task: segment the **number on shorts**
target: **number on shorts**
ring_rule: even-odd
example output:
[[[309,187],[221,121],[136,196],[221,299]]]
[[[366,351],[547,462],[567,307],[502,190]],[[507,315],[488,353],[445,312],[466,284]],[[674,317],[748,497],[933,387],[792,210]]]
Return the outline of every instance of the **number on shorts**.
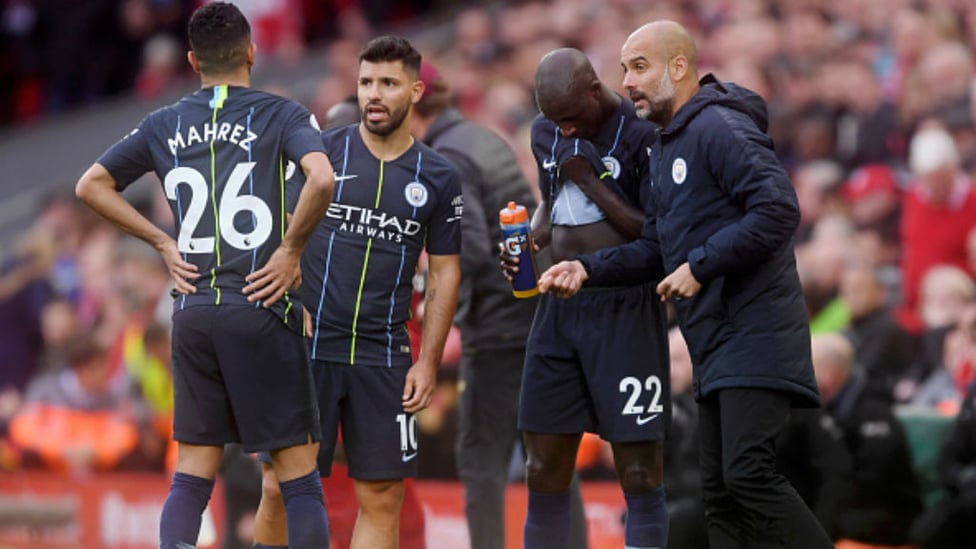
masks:
[[[398,414],[396,418],[400,428],[400,439],[401,449],[403,452],[412,451],[416,451],[418,446],[417,442],[416,427],[416,415],[407,416],[407,414]]]
[[[262,200],[253,194],[239,194],[254,166],[255,162],[241,162],[235,166],[222,192],[216,213],[219,220],[219,232],[224,241],[235,248],[243,250],[248,250],[256,248],[265,242],[271,234],[273,222],[270,207]],[[167,173],[164,182],[164,188],[167,198],[176,201],[178,186],[182,184],[189,187],[191,194],[189,204],[180,225],[180,229],[177,241],[178,249],[184,253],[213,253],[215,248],[215,236],[200,237],[194,236],[206,207],[209,188],[206,179],[198,170],[184,166],[175,168]],[[234,225],[235,215],[245,211],[250,212],[254,221],[254,228],[246,233],[239,232]]]
[[[655,375],[651,375],[646,378],[643,385],[637,377],[629,376],[621,379],[619,386],[620,392],[625,393],[629,392],[630,394],[622,412],[623,415],[639,415],[645,413],[659,413],[663,411],[663,406],[659,403],[662,393],[662,383],[659,377]],[[644,390],[651,393],[650,401],[645,410],[644,406],[637,404]]]

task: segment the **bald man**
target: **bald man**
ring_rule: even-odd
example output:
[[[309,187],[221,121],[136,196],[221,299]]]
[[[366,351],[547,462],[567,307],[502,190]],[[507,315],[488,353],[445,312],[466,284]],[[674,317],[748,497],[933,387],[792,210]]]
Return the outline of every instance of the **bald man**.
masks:
[[[703,493],[708,519],[710,545],[713,549],[751,547],[828,548],[832,543],[788,481],[775,469],[775,438],[788,420],[792,406],[815,407],[820,403],[811,363],[808,317],[794,261],[793,236],[801,216],[793,187],[766,134],[766,105],[756,93],[707,75],[698,79],[696,45],[686,30],[674,21],[655,21],[633,32],[621,49],[624,83],[639,116],[655,121],[663,127],[651,149],[645,208],[648,217],[640,240],[615,248],[592,253],[555,265],[540,278],[540,289],[571,296],[582,284],[602,286],[640,276],[649,281],[666,274],[656,288],[661,299],[672,301],[693,360],[695,396],[699,403],[699,427]]]
[[[904,427],[894,414],[889,396],[870,385],[862,372],[855,369],[855,352],[850,340],[840,333],[823,333],[812,336],[812,356],[818,385],[824,401],[825,410],[842,431],[844,440],[853,459],[853,474],[836,516],[835,532],[838,538],[884,547],[908,545],[910,527],[923,508],[920,486],[914,470],[911,450]],[[830,497],[830,487],[820,486],[821,492]],[[971,546],[956,543],[953,547]]]
[[[570,499],[568,490],[582,433],[592,431],[611,443],[617,476],[628,504],[624,543],[630,548],[665,548],[667,541],[667,515],[662,479],[662,445],[671,416],[665,313],[652,284],[644,281],[620,287],[593,288],[567,300],[544,294],[539,301],[527,346],[518,421],[528,453],[526,471],[530,499],[523,537],[525,549],[565,548]],[[587,57],[575,49],[557,49],[543,57],[536,70],[536,99],[542,113],[532,123],[532,148],[538,166],[542,200],[531,224],[536,245],[550,247],[553,258],[559,261],[626,243],[639,236],[644,217],[639,198],[640,182],[646,177],[647,149],[654,137],[655,126],[637,118],[633,105],[601,83]],[[514,269],[514,260],[506,255],[503,262]]]

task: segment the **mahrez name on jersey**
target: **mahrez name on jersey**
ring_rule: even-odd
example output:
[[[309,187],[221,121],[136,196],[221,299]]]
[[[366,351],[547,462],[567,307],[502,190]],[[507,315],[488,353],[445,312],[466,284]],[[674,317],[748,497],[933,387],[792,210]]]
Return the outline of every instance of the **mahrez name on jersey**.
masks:
[[[208,144],[213,141],[223,141],[232,143],[247,151],[250,147],[250,143],[259,136],[240,124],[223,123],[204,123],[201,130],[195,126],[189,126],[184,133],[177,133],[176,137],[168,140],[169,149],[174,155],[177,149],[183,149],[198,144]]]

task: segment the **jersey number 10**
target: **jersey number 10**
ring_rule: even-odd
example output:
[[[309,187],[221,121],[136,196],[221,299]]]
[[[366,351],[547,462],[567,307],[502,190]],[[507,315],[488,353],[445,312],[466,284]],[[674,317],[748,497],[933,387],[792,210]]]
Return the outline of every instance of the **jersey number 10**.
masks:
[[[167,173],[163,184],[167,199],[178,200],[178,187],[182,184],[188,186],[191,192],[190,201],[180,225],[177,241],[178,248],[181,252],[189,254],[213,253],[215,248],[215,236],[199,237],[193,236],[206,208],[208,195],[212,195],[213,213],[218,222],[220,236],[231,246],[243,250],[253,249],[263,244],[271,234],[273,222],[271,210],[263,200],[253,194],[239,194],[254,167],[255,162],[241,162],[235,166],[224,187],[218,203],[215,190],[211,190],[204,176],[198,170],[188,167],[177,167]],[[243,234],[234,225],[235,216],[241,212],[251,212],[255,228]]]

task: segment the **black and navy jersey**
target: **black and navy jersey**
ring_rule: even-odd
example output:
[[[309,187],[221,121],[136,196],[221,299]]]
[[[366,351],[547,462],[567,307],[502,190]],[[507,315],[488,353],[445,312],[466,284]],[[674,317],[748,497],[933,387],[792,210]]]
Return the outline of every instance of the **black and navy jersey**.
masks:
[[[242,291],[247,275],[263,266],[280,243],[285,230],[285,179],[289,161],[299,162],[306,153],[325,152],[315,119],[304,107],[293,101],[254,89],[221,85],[200,90],[147,115],[131,133],[113,146],[98,159],[116,181],[119,192],[150,170],[159,177],[176,220],[177,245],[185,260],[197,265],[200,275],[194,282],[198,292],[176,298],[177,310],[196,304],[247,303]],[[279,315],[291,306],[291,299],[287,296],[274,306]]]
[[[591,140],[564,137],[556,123],[539,114],[533,122],[531,130],[531,146],[539,172],[539,184],[543,196],[550,206],[552,225],[585,225],[606,219],[606,214],[571,181],[561,181],[559,177],[560,162],[574,156],[581,156],[604,168],[596,174],[616,192],[637,207],[642,207],[641,184],[647,174],[649,152],[657,131],[657,125],[638,118],[631,101],[620,98],[618,109],[599,130],[598,134]]]
[[[460,181],[452,165],[432,149],[418,141],[394,161],[379,161],[366,147],[360,135],[358,124],[329,130],[321,135],[334,168],[336,183],[333,202],[305,249],[302,262],[303,282],[298,294],[312,315],[312,358],[358,365],[379,366],[408,366],[412,363],[409,337],[405,325],[410,313],[412,281],[420,254],[424,247],[430,255],[451,255],[460,253],[462,201]],[[289,203],[295,204],[300,185],[290,185]]]

